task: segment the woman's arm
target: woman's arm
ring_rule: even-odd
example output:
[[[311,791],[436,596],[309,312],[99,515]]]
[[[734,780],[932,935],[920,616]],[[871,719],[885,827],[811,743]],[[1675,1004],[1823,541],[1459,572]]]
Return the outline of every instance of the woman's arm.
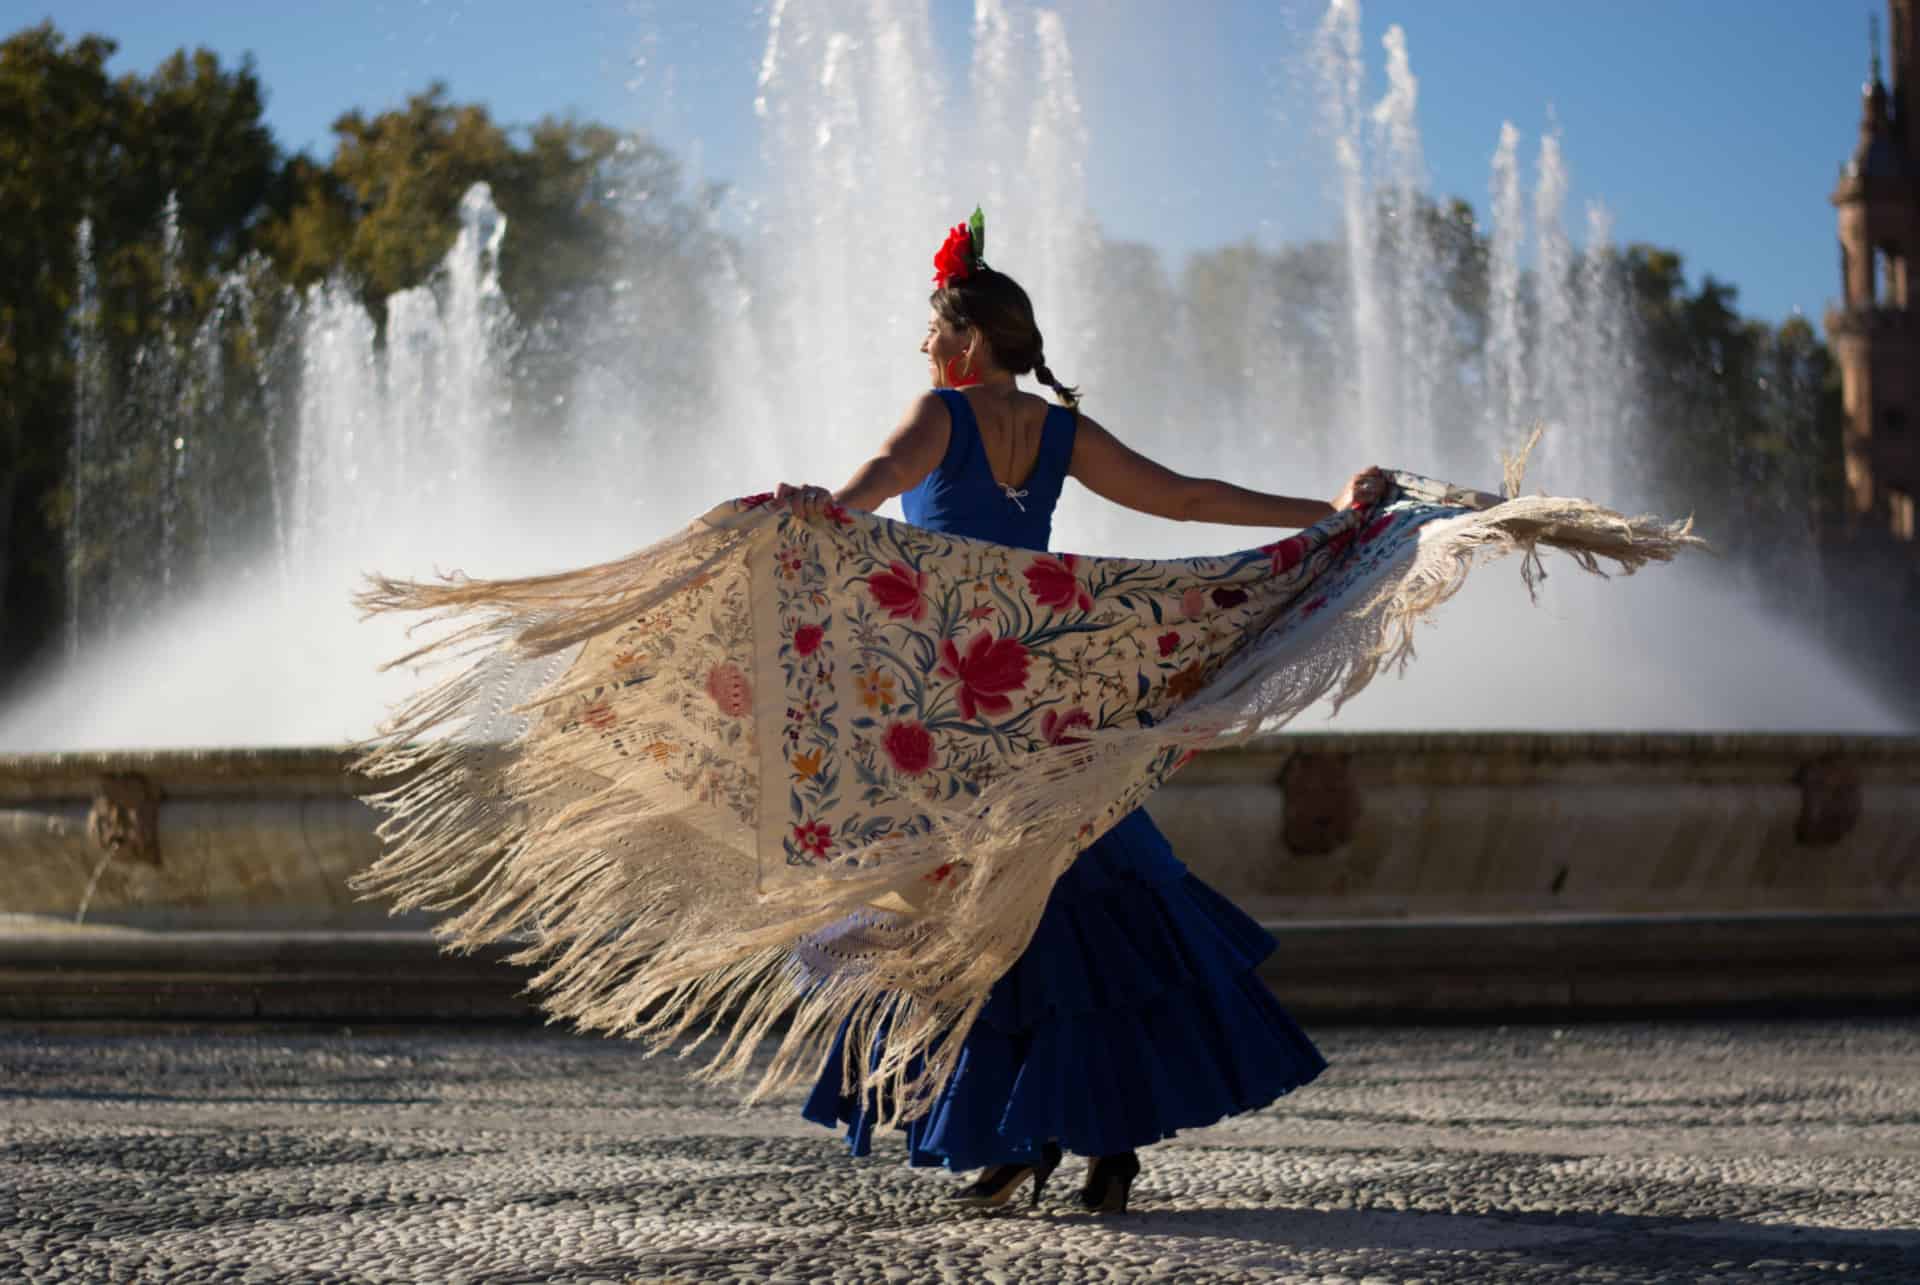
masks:
[[[876,510],[883,502],[912,488],[939,464],[947,449],[951,428],[950,414],[939,396],[931,391],[916,400],[875,456],[859,467],[847,483],[829,496],[823,488],[782,483],[776,492],[779,500],[790,503],[794,512],[806,518],[816,517],[829,500],[845,507],[865,511]]]
[[[951,416],[943,400],[931,390],[916,400],[876,455],[855,471],[853,477],[834,494],[835,501],[848,508],[873,511],[886,501],[914,487],[939,464],[946,451],[951,431]]]
[[[1130,449],[1091,418],[1081,415],[1069,473],[1101,497],[1131,509],[1174,520],[1271,527],[1307,527],[1334,513],[1335,505],[1320,500],[1282,496],[1255,491],[1218,480],[1181,475]],[[1341,498],[1351,504],[1354,482]]]

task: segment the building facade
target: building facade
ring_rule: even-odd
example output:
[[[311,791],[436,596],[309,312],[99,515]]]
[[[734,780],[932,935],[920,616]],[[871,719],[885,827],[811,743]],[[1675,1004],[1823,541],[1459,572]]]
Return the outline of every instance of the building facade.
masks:
[[[1914,261],[1920,256],[1920,97],[1920,34],[1915,25],[1916,0],[1888,0],[1887,79],[1883,79],[1878,36],[1875,32],[1857,144],[1832,195],[1838,216],[1843,294],[1825,320],[1842,376],[1846,427],[1843,444],[1846,489],[1843,540],[1850,544],[1894,544],[1920,565],[1920,351],[1920,285]]]

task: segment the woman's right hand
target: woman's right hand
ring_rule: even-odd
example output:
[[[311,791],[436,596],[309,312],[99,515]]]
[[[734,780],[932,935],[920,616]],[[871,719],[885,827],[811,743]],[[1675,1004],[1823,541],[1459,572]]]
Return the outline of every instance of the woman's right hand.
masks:
[[[781,483],[776,492],[775,503],[786,503],[791,512],[804,520],[812,521],[822,515],[833,502],[832,494],[825,487]]]

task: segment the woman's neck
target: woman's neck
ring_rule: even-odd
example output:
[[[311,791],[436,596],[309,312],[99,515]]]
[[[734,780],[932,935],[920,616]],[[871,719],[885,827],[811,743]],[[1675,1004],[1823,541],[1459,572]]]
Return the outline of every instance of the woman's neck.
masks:
[[[984,375],[968,388],[968,392],[976,392],[1008,399],[1019,392],[1013,375],[1003,372],[995,371]]]

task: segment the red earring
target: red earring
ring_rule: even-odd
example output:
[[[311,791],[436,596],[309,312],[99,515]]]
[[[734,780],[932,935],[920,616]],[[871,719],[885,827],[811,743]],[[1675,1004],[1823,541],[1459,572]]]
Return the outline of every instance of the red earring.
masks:
[[[961,354],[967,359],[964,370],[958,368],[961,357],[950,358],[942,367],[946,382],[946,386],[957,389],[976,385],[981,382],[973,372],[970,354]]]

